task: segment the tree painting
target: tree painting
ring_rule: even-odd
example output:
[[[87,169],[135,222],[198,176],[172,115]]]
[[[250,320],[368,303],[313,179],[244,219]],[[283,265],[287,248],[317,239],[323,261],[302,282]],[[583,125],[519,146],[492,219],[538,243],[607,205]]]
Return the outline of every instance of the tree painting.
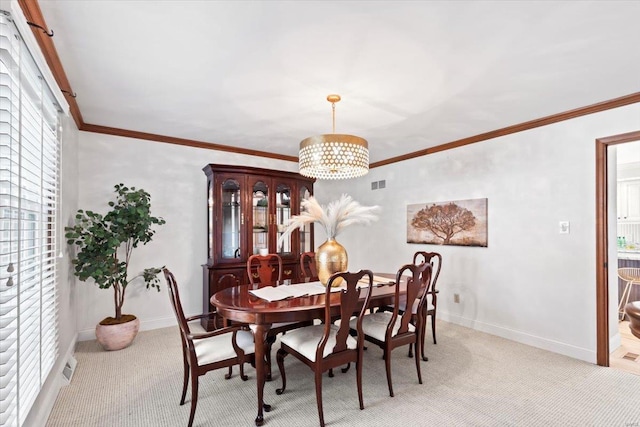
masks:
[[[407,243],[426,243],[444,245],[487,246],[487,199],[469,200],[421,204],[408,206],[408,214]]]

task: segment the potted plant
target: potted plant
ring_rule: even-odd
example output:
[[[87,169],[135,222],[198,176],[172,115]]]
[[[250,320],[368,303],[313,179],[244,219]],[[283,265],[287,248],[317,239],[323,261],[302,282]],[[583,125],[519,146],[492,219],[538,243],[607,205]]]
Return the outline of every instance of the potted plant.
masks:
[[[154,288],[160,291],[158,275],[162,268],[146,268],[140,273],[130,278],[128,272],[132,251],[140,244],[144,245],[151,241],[155,231],[151,227],[166,223],[163,219],[150,215],[150,194],[143,190],[115,184],[116,200],[107,203],[112,209],[104,215],[91,211],[78,210],[75,219],[75,226],[65,227],[67,244],[77,246],[77,252],[72,262],[75,267],[74,274],[82,281],[93,280],[100,289],[112,289],[116,316],[103,319],[96,327],[96,338],[106,350],[117,350],[127,347],[136,336],[139,328],[139,320],[134,315],[121,313],[127,288],[132,282],[142,279],[146,284],[147,289]]]

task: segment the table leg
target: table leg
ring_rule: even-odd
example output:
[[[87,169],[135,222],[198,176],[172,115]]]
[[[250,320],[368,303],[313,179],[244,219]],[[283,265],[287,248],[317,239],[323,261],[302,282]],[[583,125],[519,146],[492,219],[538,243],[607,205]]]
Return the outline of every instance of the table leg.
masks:
[[[263,399],[265,379],[266,379],[265,346],[265,341],[266,335],[271,325],[269,324],[257,324],[252,328],[254,332],[255,350],[256,375],[258,407],[258,414],[255,420],[255,426],[262,426],[264,422],[263,410],[268,413],[271,409],[270,405],[265,404]]]

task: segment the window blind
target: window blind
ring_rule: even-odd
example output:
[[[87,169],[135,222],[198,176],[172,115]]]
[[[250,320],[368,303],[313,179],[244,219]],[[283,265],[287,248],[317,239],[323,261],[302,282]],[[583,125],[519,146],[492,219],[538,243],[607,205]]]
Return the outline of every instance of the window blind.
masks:
[[[59,107],[13,22],[9,12],[0,11],[0,426],[19,426],[23,424],[42,386],[53,366],[58,353],[57,298],[57,274],[60,144]]]

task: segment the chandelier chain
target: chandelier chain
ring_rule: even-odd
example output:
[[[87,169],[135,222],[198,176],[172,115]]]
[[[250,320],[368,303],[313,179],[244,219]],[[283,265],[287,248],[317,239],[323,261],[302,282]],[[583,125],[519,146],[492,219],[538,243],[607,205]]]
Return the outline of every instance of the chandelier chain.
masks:
[[[335,102],[332,102],[332,133],[336,134],[335,133]]]

